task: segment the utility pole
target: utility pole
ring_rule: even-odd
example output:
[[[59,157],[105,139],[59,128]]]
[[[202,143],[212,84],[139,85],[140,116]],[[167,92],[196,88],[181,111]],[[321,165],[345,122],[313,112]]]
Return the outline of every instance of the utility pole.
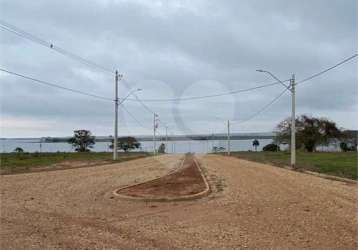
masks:
[[[227,155],[230,155],[230,145],[231,147],[230,143],[231,145],[230,140],[230,122],[228,119],[227,124]]]
[[[117,160],[118,156],[118,148],[117,150],[118,144],[118,85],[119,75],[117,69],[115,72],[115,101],[114,99],[115,105],[115,110],[114,129],[114,133],[113,152],[113,160]]]
[[[156,152],[156,131],[157,125],[156,120],[157,114],[154,113],[153,116],[153,153],[155,156]]]
[[[172,132],[171,137],[174,138],[174,140],[172,140],[172,153],[175,153],[175,141],[174,135]]]
[[[292,108],[291,127],[291,167],[295,168],[296,162],[296,147],[295,134],[296,130],[295,123],[295,84],[295,75],[293,74],[291,79],[290,82],[291,88],[292,104]]]
[[[165,151],[167,151],[168,143],[168,126],[165,126],[166,132],[166,140]]]
[[[278,78],[275,75],[268,71],[260,69],[259,69],[255,71],[257,71],[262,73],[263,72],[268,74],[282,84],[286,89],[290,90],[291,94],[291,106],[292,110],[291,117],[291,146],[290,144],[291,150],[291,167],[294,168],[296,167],[296,140],[295,135],[296,131],[295,120],[295,84],[296,86],[295,80],[295,76],[296,75],[292,74],[292,78],[290,79],[290,83],[291,84],[287,85]]]

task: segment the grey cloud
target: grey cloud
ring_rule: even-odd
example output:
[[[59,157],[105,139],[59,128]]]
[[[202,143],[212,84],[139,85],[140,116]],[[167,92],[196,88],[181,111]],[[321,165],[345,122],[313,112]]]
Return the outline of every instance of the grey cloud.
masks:
[[[148,5],[135,1],[102,2],[98,1],[37,1],[25,4],[17,0],[0,1],[2,18],[26,30],[108,68],[118,68],[128,80],[129,85],[121,84],[121,97],[133,86],[139,86],[144,89],[139,95],[143,98],[164,98],[211,93],[209,88],[193,93],[186,93],[188,88],[200,80],[214,80],[225,86],[227,91],[252,87],[264,82],[273,82],[268,76],[254,71],[258,68],[269,69],[282,79],[288,79],[294,72],[298,80],[317,72],[352,54],[357,52],[357,3],[353,0],[328,2],[323,0],[290,2],[281,0],[267,2],[259,1],[205,1],[165,2],[161,5]],[[2,67],[70,87],[111,97],[113,93],[113,75],[90,68],[56,53],[6,32],[0,31],[1,55],[0,63]],[[23,80],[1,74],[1,101],[4,115],[56,118],[62,120],[75,119],[78,113],[86,122],[90,119],[103,120],[110,131],[113,107],[103,104],[47,87],[37,86]],[[297,111],[319,113],[335,119],[337,112],[350,112],[356,110],[357,82],[357,62],[353,61],[303,86],[298,88]],[[175,124],[178,115],[182,115],[183,122],[193,131],[200,131],[200,120],[215,124],[215,115],[224,117],[233,116],[224,108],[228,101],[224,98],[195,102],[189,102],[180,105],[180,113],[176,113],[173,103],[147,103],[169,123]],[[279,93],[279,88],[274,87],[235,95],[230,107],[234,109],[233,118],[246,118],[267,103]],[[252,122],[254,129],[271,131],[274,124],[286,117],[289,111],[289,97],[285,96]],[[125,104],[146,126],[151,127],[151,115],[137,103],[129,102]],[[354,128],[355,124],[353,118],[348,118],[342,126]],[[165,88],[153,88],[152,80],[162,82]],[[26,100],[26,106],[15,102],[18,96]],[[134,122],[123,112],[127,124]]]

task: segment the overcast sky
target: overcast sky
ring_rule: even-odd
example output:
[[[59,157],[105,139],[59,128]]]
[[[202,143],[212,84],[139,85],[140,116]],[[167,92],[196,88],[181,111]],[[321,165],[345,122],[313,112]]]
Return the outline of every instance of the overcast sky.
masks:
[[[133,88],[143,88],[137,95],[142,99],[159,99],[208,95],[248,88],[274,81],[269,75],[254,71],[259,68],[269,70],[283,80],[289,79],[294,72],[298,81],[333,65],[358,52],[358,2],[354,0],[320,0],[290,1],[284,0],[258,1],[252,0],[200,1],[98,0],[94,1],[66,0],[56,1],[40,0],[34,1],[0,0],[1,19],[41,38],[109,69],[118,69],[124,76],[124,81],[120,81],[119,96],[123,97]],[[113,103],[41,85],[0,72],[1,128],[1,137],[69,136],[74,129],[89,129],[96,135],[113,135]],[[15,72],[106,97],[113,98],[114,90],[114,79],[112,74],[85,65],[37,44],[0,29],[0,67]],[[254,91],[192,101],[162,102],[147,102],[148,107],[158,113],[162,122],[159,127],[160,133],[164,134],[164,124],[168,125],[169,134],[225,132],[226,119],[242,121],[249,118],[283,91],[282,86],[276,85]],[[357,130],[358,57],[348,63],[297,87],[297,113],[330,118],[341,127]],[[233,123],[232,132],[271,132],[278,122],[290,115],[290,96],[288,92],[259,116],[245,123]],[[119,134],[152,134],[153,115],[137,102],[129,100],[123,105],[136,117],[136,121],[124,111],[120,112]]]

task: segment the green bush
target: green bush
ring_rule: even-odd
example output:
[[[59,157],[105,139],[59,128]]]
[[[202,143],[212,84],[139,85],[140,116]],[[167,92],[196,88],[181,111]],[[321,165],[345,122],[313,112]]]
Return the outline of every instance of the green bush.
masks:
[[[350,151],[349,150],[347,143],[343,142],[341,142],[340,145],[341,150],[344,152]]]
[[[355,146],[354,145],[350,146],[347,146],[349,145],[345,142],[341,142],[340,145],[341,150],[344,152],[355,151],[357,150]]]
[[[160,153],[164,154],[165,152],[165,144],[163,143],[162,142],[158,149],[158,153]]]
[[[272,144],[267,144],[267,145],[263,147],[263,151],[271,151],[273,152],[280,151],[280,147],[278,145],[271,143]]]

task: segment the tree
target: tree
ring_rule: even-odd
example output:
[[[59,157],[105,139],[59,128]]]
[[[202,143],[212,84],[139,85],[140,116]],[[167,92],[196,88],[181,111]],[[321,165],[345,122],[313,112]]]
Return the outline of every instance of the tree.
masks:
[[[74,136],[68,140],[68,143],[72,144],[75,148],[75,151],[80,152],[86,152],[90,151],[89,148],[93,148],[93,146],[95,143],[95,138],[91,133],[89,130],[75,130],[74,132]]]
[[[220,147],[214,146],[213,145],[212,152],[216,153],[224,151],[226,149],[224,147]]]
[[[256,139],[254,140],[253,140],[252,144],[255,148],[255,151],[257,151],[257,148],[260,144],[258,140]]]
[[[295,119],[296,127],[296,147],[299,148],[303,146],[308,152],[313,152],[318,145],[326,145],[333,139],[337,139],[341,138],[342,133],[337,127],[335,123],[325,118],[319,118],[311,117],[306,115],[302,115]],[[275,141],[279,144],[284,143],[289,143],[291,136],[291,121],[289,117],[278,124],[277,128]]]
[[[118,149],[122,150],[125,152],[127,152],[132,149],[136,149],[140,148],[140,142],[138,142],[136,138],[127,136],[129,137],[119,137],[118,139],[118,143],[117,145]],[[112,149],[113,149],[114,141],[114,139],[112,139],[112,142],[110,146],[108,146]]]
[[[278,145],[271,143],[272,144],[268,144],[263,147],[263,151],[271,151],[273,152],[280,151],[280,147]]]
[[[345,130],[342,132],[342,136],[340,146],[341,150],[345,152],[350,151],[357,151],[358,137],[358,131],[350,130]]]
[[[163,153],[164,155],[165,151],[165,144],[163,143],[162,142],[158,149],[158,153]]]
[[[341,142],[340,145],[341,150],[344,152],[350,151],[350,149],[347,144],[346,142]]]
[[[18,153],[22,153],[25,151],[20,147],[16,147],[14,150],[14,152]]]

